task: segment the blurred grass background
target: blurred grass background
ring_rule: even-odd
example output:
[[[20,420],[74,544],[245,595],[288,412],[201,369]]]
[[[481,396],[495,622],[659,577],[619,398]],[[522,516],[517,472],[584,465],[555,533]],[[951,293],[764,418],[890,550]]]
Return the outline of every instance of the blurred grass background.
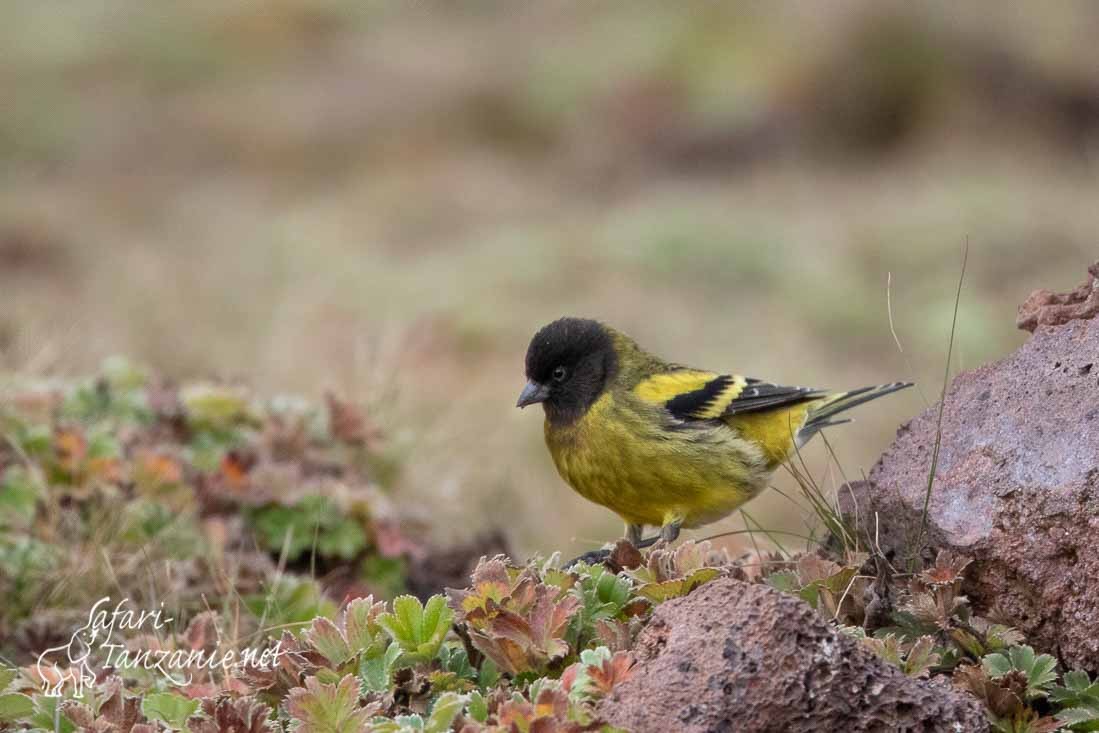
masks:
[[[197,0],[187,3],[8,0],[0,11],[0,369],[58,375],[88,371],[109,354],[124,353],[173,376],[238,376],[263,391],[318,395],[328,387],[365,402],[389,432],[390,449],[402,467],[396,497],[454,540],[491,525],[506,526],[519,549],[581,552],[621,531],[613,516],[572,495],[556,476],[541,441],[541,415],[514,410],[527,340],[537,327],[565,313],[602,318],[676,361],[800,384],[842,389],[909,377],[933,400],[939,388],[963,243],[972,248],[955,352],[960,369],[998,357],[1021,343],[1013,310],[1033,288],[1071,288],[1099,251],[1099,62],[1099,6],[1086,0],[1048,4],[987,2],[691,3],[381,2],[377,0]],[[869,468],[900,422],[924,407],[911,391],[870,406],[830,438],[849,476]],[[804,512],[775,494],[748,507],[764,525],[798,529]],[[890,336],[885,286],[891,272],[893,315],[912,370]],[[814,444],[807,457],[823,481],[830,482],[823,446]]]

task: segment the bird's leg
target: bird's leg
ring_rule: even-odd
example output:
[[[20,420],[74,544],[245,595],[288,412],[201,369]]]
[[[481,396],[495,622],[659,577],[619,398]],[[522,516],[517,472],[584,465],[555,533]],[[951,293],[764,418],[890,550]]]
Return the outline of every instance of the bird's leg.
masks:
[[[662,525],[659,538],[667,544],[673,543],[679,536],[682,524],[681,518]]]
[[[643,525],[627,523],[625,530],[625,537],[634,547],[641,549],[652,546],[660,539],[659,535],[642,540]],[[578,563],[595,564],[603,562],[609,558],[613,548],[600,548],[583,554],[569,561],[563,567],[568,568]]]
[[[678,538],[683,520],[675,519],[662,526],[660,533],[648,538],[642,539],[643,525],[635,524],[626,524],[626,538],[635,548],[640,549],[648,548],[662,541],[666,544],[670,544]],[[564,565],[566,569],[578,563],[595,564],[603,562],[609,558],[613,548],[603,548],[585,553],[571,560]]]

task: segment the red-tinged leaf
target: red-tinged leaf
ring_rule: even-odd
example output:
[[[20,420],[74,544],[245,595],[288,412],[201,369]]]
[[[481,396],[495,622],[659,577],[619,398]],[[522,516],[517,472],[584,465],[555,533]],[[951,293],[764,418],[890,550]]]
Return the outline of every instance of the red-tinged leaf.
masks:
[[[971,563],[972,559],[961,556],[957,556],[947,550],[943,550],[938,553],[934,565],[920,573],[920,578],[930,585],[951,584],[962,580],[962,575],[966,567]]]
[[[95,715],[91,708],[76,700],[65,700],[60,705],[61,712],[75,725],[82,730],[97,731]]]
[[[483,559],[479,562],[471,577],[472,586],[470,590],[448,589],[451,605],[458,614],[459,620],[465,620],[465,615],[477,609],[485,611],[488,600],[499,602],[511,595],[511,582],[503,558],[496,557],[488,560]]]
[[[632,632],[629,622],[613,619],[598,619],[595,623],[595,631],[599,642],[613,652],[628,650],[632,645]]]
[[[271,719],[271,709],[266,705],[250,697],[235,699],[228,696],[221,696],[217,698],[203,700],[201,704],[201,714],[192,716],[188,719],[187,728],[193,733],[276,733],[281,730]]]
[[[378,637],[382,630],[377,621],[378,616],[385,611],[386,605],[383,601],[374,602],[372,595],[364,598],[356,598],[349,603],[343,614],[344,630],[348,645],[353,652],[360,653],[368,650],[380,641]]]
[[[373,447],[381,438],[382,434],[379,428],[367,419],[362,409],[349,402],[340,399],[330,392],[325,395],[329,418],[330,431],[333,437],[337,440],[349,445]]]
[[[304,639],[309,643],[335,667],[351,658],[352,652],[342,631],[330,620],[324,617],[315,617],[311,626],[303,632]]]
[[[139,484],[153,489],[180,484],[183,479],[183,467],[177,459],[165,453],[149,451],[142,451],[135,457],[135,465],[134,480]]]
[[[123,686],[120,678],[112,677],[104,685],[109,695],[100,706],[97,717],[106,721],[121,731],[130,731],[138,722],[146,722],[140,710],[141,703],[138,697],[125,697],[123,693]]]
[[[475,630],[469,630],[471,643],[487,657],[491,659],[501,670],[508,674],[515,675],[531,669],[528,659],[527,649],[509,639],[492,637]]]
[[[70,475],[76,475],[82,467],[87,456],[88,448],[87,440],[81,431],[74,428],[58,428],[54,434],[54,449],[60,468]]]
[[[286,702],[286,710],[292,719],[290,729],[302,733],[360,733],[378,707],[360,707],[359,702],[359,683],[353,675],[346,675],[336,684],[323,684],[315,676],[305,679],[305,686],[290,690]]]
[[[563,690],[569,692],[574,684],[578,673],[580,669],[583,665],[578,662],[572,664],[563,671],[560,678],[560,682]]]
[[[643,557],[640,551],[630,542],[624,538],[618,540],[611,552],[607,562],[612,568],[621,569],[632,569],[640,567],[643,562]]]
[[[86,473],[88,477],[93,480],[109,483],[117,483],[123,481],[123,471],[121,461],[114,457],[97,457],[89,460],[86,465]]]
[[[534,711],[535,718],[548,717],[563,720],[567,719],[569,708],[569,702],[567,694],[562,690],[546,688],[541,690],[535,702]]]
[[[609,694],[616,685],[626,681],[632,676],[632,669],[634,662],[632,655],[627,652],[618,651],[610,659],[604,661],[601,667],[588,669],[588,675],[601,695]]]
[[[422,542],[414,540],[405,535],[397,522],[386,520],[374,520],[371,525],[373,541],[380,555],[387,557],[409,557],[418,558],[424,556],[425,550]]]
[[[249,473],[255,461],[253,457],[247,456],[237,451],[230,451],[222,458],[219,468],[220,476],[228,487],[238,491],[247,488],[249,484]]]
[[[528,647],[535,643],[534,634],[530,622],[515,613],[502,608],[489,622],[488,628],[494,638],[508,639],[524,647]]]
[[[530,723],[534,717],[534,707],[528,700],[508,700],[501,705],[497,712],[497,719],[500,726],[505,730],[529,730]]]
[[[217,615],[214,611],[208,611],[197,614],[191,621],[184,634],[184,641],[188,649],[195,651],[209,649],[217,645],[218,634],[216,625]]]
[[[822,558],[814,554],[809,554],[801,556],[797,561],[797,574],[801,585],[805,586],[817,581],[825,581],[840,572],[841,566],[833,561]]]

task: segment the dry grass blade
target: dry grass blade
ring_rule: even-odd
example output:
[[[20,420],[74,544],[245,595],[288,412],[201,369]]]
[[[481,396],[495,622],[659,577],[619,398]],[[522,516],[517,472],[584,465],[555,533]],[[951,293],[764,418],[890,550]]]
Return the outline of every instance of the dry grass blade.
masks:
[[[912,563],[920,555],[927,528],[927,519],[934,480],[937,472],[942,436],[942,425],[946,395],[948,388],[960,301],[968,261],[969,241],[967,237],[963,251],[962,265],[957,287],[942,386],[931,462],[921,515],[919,532],[912,548]]]
[[[888,320],[891,334],[898,350],[904,359],[909,379],[914,385],[925,407],[930,407],[930,404],[919,383],[913,376],[915,373],[908,355],[903,348],[895,327],[892,306],[892,274],[890,271],[887,275],[886,302]]]

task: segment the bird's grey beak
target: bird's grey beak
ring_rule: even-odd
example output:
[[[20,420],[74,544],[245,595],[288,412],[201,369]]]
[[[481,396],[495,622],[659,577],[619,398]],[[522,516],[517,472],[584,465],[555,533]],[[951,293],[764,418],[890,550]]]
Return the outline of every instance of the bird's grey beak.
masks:
[[[549,396],[549,387],[532,380],[527,382],[520,395],[516,406],[520,408],[533,404],[545,401]]]

